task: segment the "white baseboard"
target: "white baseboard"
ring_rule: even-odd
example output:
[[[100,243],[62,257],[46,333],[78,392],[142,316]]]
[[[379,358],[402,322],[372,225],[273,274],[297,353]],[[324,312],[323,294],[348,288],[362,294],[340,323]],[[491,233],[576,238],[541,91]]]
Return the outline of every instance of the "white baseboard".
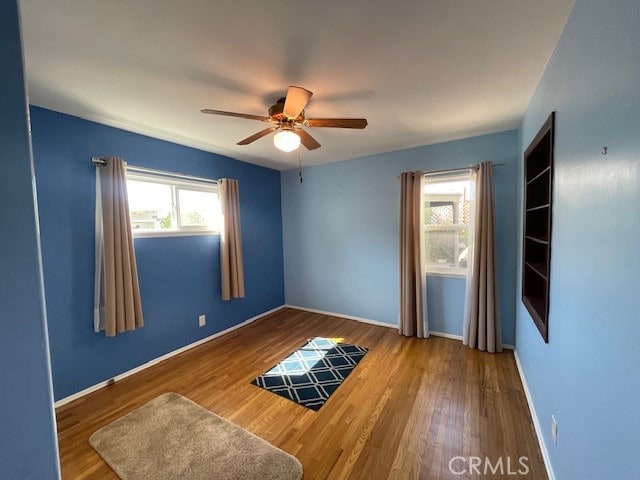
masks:
[[[517,351],[514,351],[515,360],[527,401],[538,440],[539,445],[543,458],[549,480],[555,480],[555,476],[546,444],[544,441],[541,425],[534,406],[533,400],[524,375]]]
[[[365,318],[361,317],[352,316],[334,312],[330,312],[299,306],[286,304],[284,307],[289,308],[320,314],[353,320],[358,321],[364,323],[376,325],[391,328],[398,329],[397,325],[393,325],[388,323]]]
[[[460,341],[461,342],[463,341],[463,337],[461,335],[451,334],[450,333],[433,331],[430,330],[429,333],[430,336],[434,336],[451,339]]]
[[[284,304],[275,308],[250,318],[238,324],[180,348],[163,355],[132,369],[122,373],[110,379],[103,381],[57,401],[54,405],[55,409],[86,395],[141,371],[174,356],[203,344],[247,325],[259,319],[284,308]]]
[[[333,312],[324,311],[316,309],[286,304],[284,307],[326,315],[358,321],[364,323],[397,329],[398,325],[393,325],[388,323],[370,319]],[[429,335],[447,338],[462,341],[463,337],[459,335],[433,331],[429,331]],[[503,344],[503,348],[512,350],[516,350],[514,346],[506,344]]]

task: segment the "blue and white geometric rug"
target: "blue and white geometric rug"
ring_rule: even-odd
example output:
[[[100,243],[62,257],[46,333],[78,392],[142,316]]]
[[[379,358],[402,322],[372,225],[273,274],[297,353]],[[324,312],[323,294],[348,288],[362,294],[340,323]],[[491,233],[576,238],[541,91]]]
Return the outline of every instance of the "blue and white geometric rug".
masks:
[[[316,411],[320,408],[367,353],[368,349],[355,345],[340,343],[328,338],[317,337],[312,339],[300,349],[294,352],[267,372],[254,379],[251,383]]]

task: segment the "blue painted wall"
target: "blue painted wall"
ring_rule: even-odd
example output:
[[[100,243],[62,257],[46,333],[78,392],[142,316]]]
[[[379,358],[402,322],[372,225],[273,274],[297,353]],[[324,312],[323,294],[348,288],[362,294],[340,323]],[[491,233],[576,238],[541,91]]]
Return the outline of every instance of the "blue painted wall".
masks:
[[[578,0],[526,113],[520,132],[520,151],[524,150],[551,111],[556,110],[555,167],[549,334],[549,345],[543,342],[518,295],[517,310],[517,349],[557,479],[638,479],[637,457],[640,450],[640,333],[638,288],[640,283],[640,216],[637,211],[640,204],[640,3],[636,0],[595,1]],[[554,446],[550,436],[551,414],[558,420],[558,445]],[[610,152],[605,157],[599,152],[607,145]],[[520,164],[519,184],[523,178]]]
[[[280,203],[280,172],[190,148],[109,127],[48,110],[32,107],[33,142],[40,210],[45,281],[51,343],[55,398],[59,399],[133,368],[166,353],[232,326],[284,303],[281,208]],[[136,239],[135,243],[145,324],[144,328],[112,338],[93,332],[94,224],[95,174],[90,158],[97,155],[117,155],[133,165],[173,171],[209,178],[229,177],[239,179],[246,290],[246,298],[222,303],[220,299],[219,272],[219,236],[200,236]],[[198,328],[197,316],[206,313],[208,325]]]
[[[17,4],[14,0],[0,3],[0,122],[0,240],[0,477],[10,479],[53,479],[59,477],[57,446],[53,413],[50,369],[36,208],[33,180],[33,168]]]
[[[285,295],[289,304],[366,318],[396,325],[398,316],[398,264],[399,174],[403,171],[465,167],[486,160],[507,165],[495,169],[499,271],[504,341],[513,344],[515,337],[515,308],[517,188],[516,181],[517,131],[500,133],[305,168],[303,185],[299,183],[297,170],[282,173],[282,195],[284,239]],[[463,278],[428,276],[429,329],[461,336],[465,282]]]

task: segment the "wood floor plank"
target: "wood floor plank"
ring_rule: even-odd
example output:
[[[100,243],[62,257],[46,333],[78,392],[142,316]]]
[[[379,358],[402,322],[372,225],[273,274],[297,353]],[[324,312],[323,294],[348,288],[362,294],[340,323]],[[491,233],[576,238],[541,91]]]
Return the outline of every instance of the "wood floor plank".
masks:
[[[56,410],[63,479],[118,479],[88,443],[88,437],[98,429],[163,393],[173,391],[186,397],[296,456],[304,466],[304,479],[419,479],[508,478],[501,475],[454,474],[448,469],[452,457],[488,457],[494,466],[500,457],[509,457],[513,469],[517,470],[519,457],[526,456],[530,472],[517,478],[540,480],[547,478],[512,352],[493,355],[469,349],[457,341],[435,337],[424,340],[404,338],[393,329],[292,309],[283,309],[254,323],[169,359],[64,406]],[[315,412],[249,383],[314,336],[334,337],[369,348],[369,352],[322,408]],[[459,462],[454,465],[459,469],[465,465]]]

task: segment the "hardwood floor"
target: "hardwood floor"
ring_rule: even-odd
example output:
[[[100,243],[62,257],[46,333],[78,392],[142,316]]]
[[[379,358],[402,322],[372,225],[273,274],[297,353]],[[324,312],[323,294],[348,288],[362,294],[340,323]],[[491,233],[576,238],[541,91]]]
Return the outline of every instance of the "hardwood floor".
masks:
[[[284,309],[256,322],[163,362],[58,409],[57,414],[63,479],[117,479],[115,475],[88,443],[89,436],[98,429],[164,392],[176,392],[257,435],[297,457],[304,466],[304,479],[403,479],[522,478],[538,480],[547,478],[512,351],[493,355],[469,349],[458,341],[435,337],[424,340],[403,338],[393,329],[291,309]],[[314,336],[336,337],[369,348],[369,352],[322,408],[316,412],[250,384],[251,380],[271,367]],[[456,475],[448,470],[452,457],[481,457],[480,471],[485,472],[485,456],[494,468],[502,456],[504,475],[469,474],[469,465],[457,458],[452,465],[456,471],[467,470],[466,474]],[[507,456],[513,472],[522,469],[518,457],[527,457],[528,475],[507,476]]]

